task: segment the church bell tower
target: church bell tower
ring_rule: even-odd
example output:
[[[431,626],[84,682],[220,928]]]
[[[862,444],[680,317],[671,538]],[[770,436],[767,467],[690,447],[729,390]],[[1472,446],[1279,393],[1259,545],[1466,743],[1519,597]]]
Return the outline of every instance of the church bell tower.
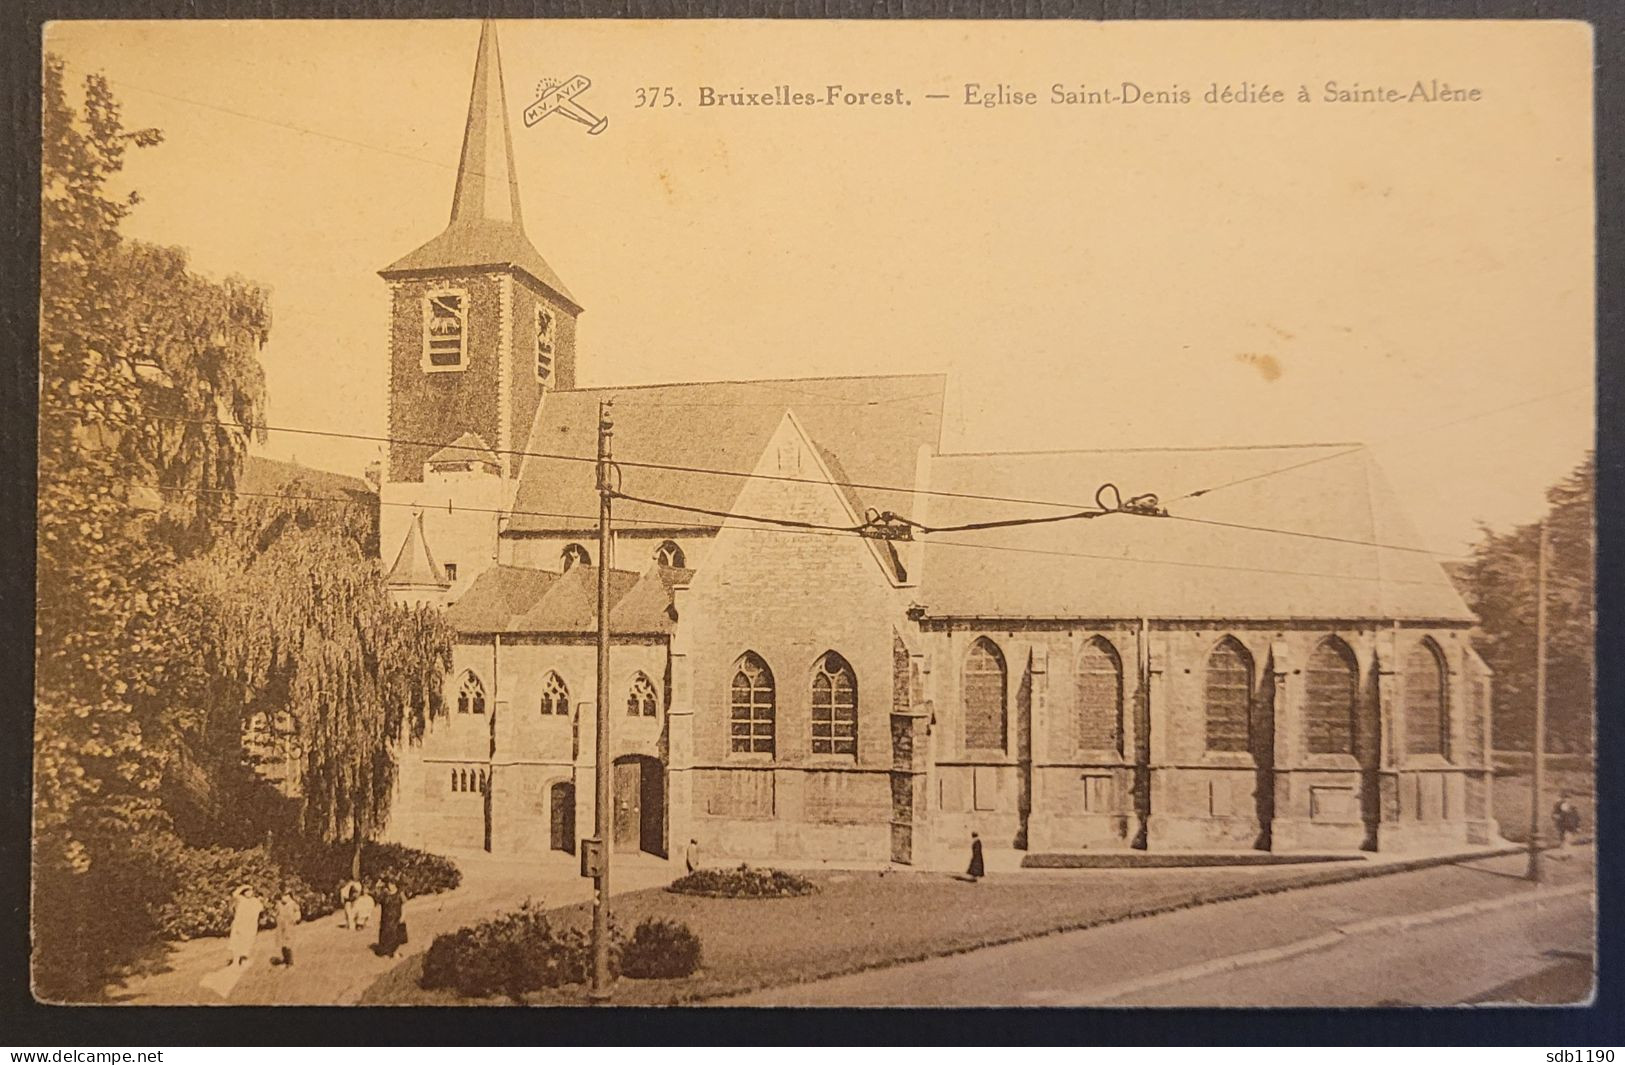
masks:
[[[520,463],[509,451],[524,447],[544,390],[574,388],[576,319],[582,310],[525,233],[496,29],[489,19],[482,24],[449,223],[440,234],[379,272],[388,284],[391,300],[389,427],[390,445],[385,480],[396,482],[422,481],[426,462],[443,447],[470,435],[496,452],[502,477],[513,477]]]
[[[496,29],[488,20],[481,29],[449,223],[439,235],[380,271],[390,295],[388,456],[380,489],[380,543],[392,594],[402,602],[450,603],[496,559],[500,511],[509,506],[520,457],[546,391],[574,388],[576,319],[582,310],[525,233]]]

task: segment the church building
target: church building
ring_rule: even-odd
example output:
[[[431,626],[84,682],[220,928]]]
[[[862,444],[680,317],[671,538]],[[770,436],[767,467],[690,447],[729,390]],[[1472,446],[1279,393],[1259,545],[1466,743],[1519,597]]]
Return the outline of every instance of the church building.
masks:
[[[613,846],[675,856],[692,837],[712,859],[949,867],[962,863],[973,831],[992,849],[1058,853],[1106,850],[1342,852],[1443,850],[1492,842],[1488,671],[1467,638],[1475,619],[1409,524],[1369,452],[1357,446],[1165,449],[1130,440],[1119,450],[952,454],[939,447],[946,378],[919,374],[577,388],[576,321],[584,310],[526,233],[495,30],[482,28],[450,220],[439,235],[380,271],[389,291],[389,450],[381,488],[381,540],[393,595],[445,609],[457,633],[445,715],[403,750],[390,834],[414,845],[528,855],[571,853],[592,830],[595,764],[613,760]],[[599,557],[594,459],[601,402],[611,398],[621,493],[609,557]],[[597,567],[611,567],[611,748],[595,750]],[[939,531],[899,541],[842,533],[887,510]],[[1113,512],[1089,519],[976,527],[1095,508],[1098,493]],[[1154,491],[1168,514],[1109,505]]]

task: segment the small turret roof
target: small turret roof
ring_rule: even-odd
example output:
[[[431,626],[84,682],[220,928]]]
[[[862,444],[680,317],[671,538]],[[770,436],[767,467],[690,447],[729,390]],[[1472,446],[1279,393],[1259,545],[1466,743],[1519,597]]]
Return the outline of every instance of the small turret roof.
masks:
[[[416,514],[409,526],[401,547],[386,579],[386,584],[392,587],[430,587],[442,589],[449,588],[450,582],[445,579],[443,570],[436,564],[423,531],[421,514]]]
[[[478,461],[500,466],[499,459],[482,437],[472,432],[464,432],[461,436],[432,454],[425,462],[430,465],[446,462],[459,462]]]

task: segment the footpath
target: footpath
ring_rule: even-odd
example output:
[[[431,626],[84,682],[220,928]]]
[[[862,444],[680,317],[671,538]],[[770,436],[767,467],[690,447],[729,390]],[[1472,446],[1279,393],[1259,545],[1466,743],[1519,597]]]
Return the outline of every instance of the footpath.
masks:
[[[403,911],[411,940],[394,959],[373,952],[377,929],[349,930],[338,912],[299,925],[295,932],[295,965],[290,969],[271,962],[276,955],[275,930],[260,931],[249,963],[225,998],[213,989],[228,953],[225,938],[209,937],[173,944],[161,971],[135,976],[108,990],[109,1002],[146,1005],[337,1005],[354,1003],[371,983],[409,958],[426,950],[436,936],[509,909],[531,898],[550,907],[589,899],[592,881],[581,878],[574,859],[549,857],[530,861],[495,859],[483,854],[453,854],[463,873],[463,885],[453,891],[408,900]],[[666,860],[642,856],[618,856],[615,892],[632,891],[668,883],[673,875]]]

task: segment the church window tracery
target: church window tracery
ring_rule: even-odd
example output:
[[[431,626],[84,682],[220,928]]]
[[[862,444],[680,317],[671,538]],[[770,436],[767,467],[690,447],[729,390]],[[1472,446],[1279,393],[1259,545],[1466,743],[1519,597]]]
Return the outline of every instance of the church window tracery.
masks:
[[[540,701],[540,713],[544,715],[569,715],[569,695],[567,685],[557,673],[550,671],[544,679]]]
[[[965,662],[963,674],[964,745],[967,750],[1003,751],[1006,745],[1007,731],[1007,673],[1003,656],[991,640],[981,637],[973,644]]]
[[[1207,663],[1205,682],[1206,730],[1206,749],[1211,752],[1248,752],[1250,748],[1251,720],[1252,658],[1234,637],[1227,637],[1210,653]]]
[[[459,713],[483,714],[485,710],[485,693],[483,684],[477,675],[470,671],[465,671],[459,689],[457,699],[457,708]]]
[[[1076,677],[1077,745],[1080,750],[1122,752],[1123,673],[1120,658],[1107,640],[1097,635],[1086,644],[1078,659]]]
[[[663,542],[657,550],[655,557],[658,565],[665,568],[685,568],[686,559],[680,546],[673,541],[668,540]]]
[[[654,685],[646,675],[640,672],[635,676],[629,692],[627,706],[628,716],[639,717],[657,717],[659,701]]]
[[[813,754],[844,755],[857,756],[857,721],[858,707],[855,674],[849,662],[831,650],[821,657],[815,669],[812,687],[812,725],[811,750]]]
[[[591,556],[585,547],[578,543],[569,543],[562,551],[562,568],[565,573],[578,564],[591,567]]]
[[[1412,649],[1405,662],[1405,678],[1404,715],[1407,753],[1417,755],[1447,755],[1448,719],[1446,693],[1446,673],[1442,658],[1433,640],[1425,638]]]
[[[1354,744],[1358,686],[1357,669],[1353,655],[1343,641],[1329,636],[1317,645],[1309,659],[1305,673],[1305,713],[1309,754],[1355,754]]]
[[[736,661],[736,671],[731,685],[730,700],[730,750],[733,754],[774,754],[776,700],[773,676],[765,662],[753,652],[747,652]]]

